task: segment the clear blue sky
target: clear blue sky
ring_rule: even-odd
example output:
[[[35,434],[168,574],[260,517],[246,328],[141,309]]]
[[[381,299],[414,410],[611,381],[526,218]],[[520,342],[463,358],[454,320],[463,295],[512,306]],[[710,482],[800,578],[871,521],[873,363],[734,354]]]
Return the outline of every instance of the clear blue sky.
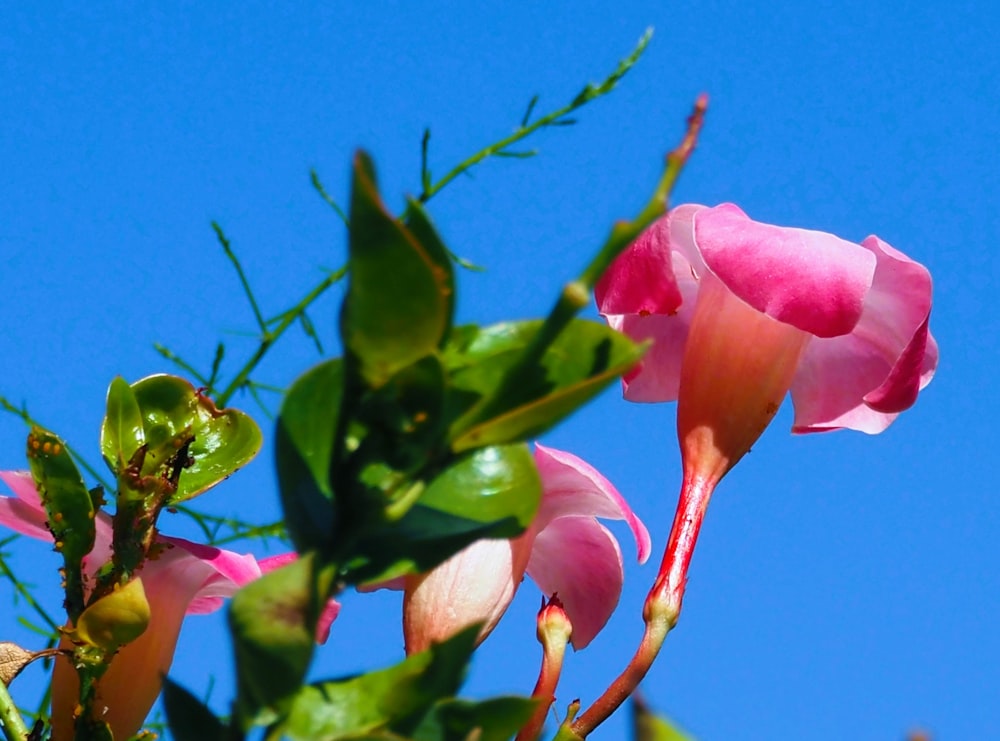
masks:
[[[878,438],[847,432],[792,439],[788,408],[718,490],[695,555],[684,615],[644,688],[651,702],[702,739],[896,739],[919,725],[942,739],[1000,738],[1000,550],[996,494],[997,336],[1000,92],[1000,16],[993,3],[839,2],[542,3],[515,0],[493,5],[454,2],[314,3],[278,11],[269,3],[102,4],[101,10],[51,2],[10,6],[0,26],[0,318],[0,390],[95,458],[106,385],[118,373],[131,380],[169,368],[150,347],[157,340],[206,366],[220,336],[229,342],[230,369],[251,350],[251,316],[208,223],[224,225],[268,311],[279,312],[344,259],[344,228],[308,185],[314,167],[337,199],[346,199],[349,157],[357,145],[371,150],[390,206],[418,188],[420,136],[432,127],[431,164],[438,173],[512,129],[535,92],[542,112],[568,101],[586,81],[603,77],[649,25],[657,30],[648,54],[614,94],[581,112],[579,125],[541,134],[535,160],[490,162],[434,199],[431,212],[453,250],[490,270],[461,276],[459,310],[464,321],[533,316],[546,311],[561,281],[578,272],[614,220],[642,204],[696,94],[708,91],[712,104],[702,142],[677,190],[677,202],[736,202],[757,220],[827,230],[857,241],[873,232],[929,267],[936,281],[932,328],[942,349],[938,375],[916,406]],[[545,439],[590,461],[615,482],[648,524],[658,551],[665,543],[679,482],[673,405],[626,405],[616,387]],[[349,596],[316,671],[329,676],[392,662],[401,655],[398,595]],[[626,541],[627,583],[618,614],[591,647],[570,657],[559,700],[592,699],[629,656],[642,631],[638,612],[658,561],[639,568]],[[537,664],[533,617],[540,594],[526,582],[504,624],[484,646],[466,688],[472,694],[531,691]],[[217,618],[193,618],[183,633],[174,677],[198,691],[214,673],[216,708],[231,696],[229,659]],[[265,521],[278,515],[270,451],[202,502],[205,509]],[[259,378],[284,386],[318,356],[298,338],[278,348]],[[13,564],[39,584],[55,581],[55,563],[41,546],[24,541]],[[0,416],[0,467],[23,468],[24,426]],[[334,300],[312,313],[329,349],[335,351]],[[0,639],[31,640],[9,607],[2,607]],[[621,718],[595,738],[622,738]],[[11,605],[10,588],[0,583],[0,604]],[[179,519],[163,530],[192,534]]]

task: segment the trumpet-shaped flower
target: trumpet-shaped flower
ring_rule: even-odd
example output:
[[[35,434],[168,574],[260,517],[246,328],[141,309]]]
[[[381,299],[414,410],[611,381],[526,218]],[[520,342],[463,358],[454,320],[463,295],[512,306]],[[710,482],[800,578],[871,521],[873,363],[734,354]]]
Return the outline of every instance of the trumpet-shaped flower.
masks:
[[[183,619],[187,615],[213,612],[241,586],[294,559],[294,554],[285,554],[258,561],[252,556],[194,543],[183,539],[159,536],[156,541],[160,554],[146,561],[139,573],[149,606],[149,625],[140,636],[120,650],[99,682],[95,710],[110,726],[115,738],[128,738],[138,731],[160,691],[162,677],[169,670]],[[46,525],[46,516],[30,474],[25,472],[0,472],[0,477],[16,497],[0,497],[0,524],[28,536],[50,541],[52,537]],[[60,657],[55,662],[52,692],[53,741],[73,738],[73,710],[77,703],[77,676],[67,659]],[[90,578],[111,556],[112,522],[106,513],[98,513],[95,544],[83,565]],[[321,618],[316,638],[324,642],[340,606],[331,601]]]
[[[526,572],[548,597],[556,593],[572,624],[572,643],[576,649],[586,647],[605,624],[618,603],[623,581],[623,558],[616,538],[596,518],[625,519],[637,542],[639,562],[647,560],[650,548],[649,533],[612,484],[594,468],[570,453],[536,445],[535,460],[542,481],[543,495],[538,513],[529,530],[513,540],[482,540],[474,543],[428,573],[405,578],[404,631],[407,653],[417,652],[475,622],[484,622],[480,641],[495,627],[510,603]]]
[[[912,404],[934,374],[939,353],[928,328],[932,285],[928,270],[873,235],[857,245],[826,233],[756,223],[731,203],[711,208],[693,205],[679,206],[649,228],[615,262],[596,287],[598,308],[612,326],[637,340],[654,340],[649,354],[623,381],[625,398],[645,402],[678,400],[677,424],[684,472],[681,498],[658,586],[670,593],[678,611],[688,563],[708,499],[719,480],[747,452],[772,419],[789,390],[795,407],[794,433],[850,428],[878,434]]]

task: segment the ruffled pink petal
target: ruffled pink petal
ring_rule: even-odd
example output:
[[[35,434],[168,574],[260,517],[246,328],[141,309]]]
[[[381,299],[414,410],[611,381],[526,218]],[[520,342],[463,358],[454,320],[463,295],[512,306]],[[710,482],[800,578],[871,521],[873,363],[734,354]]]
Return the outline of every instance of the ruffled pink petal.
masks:
[[[673,314],[682,303],[682,297],[672,271],[663,267],[671,265],[671,251],[668,220],[665,216],[646,229],[637,239],[618,256],[595,286],[595,296],[599,311],[604,315],[647,314]]]
[[[806,349],[791,390],[795,408],[794,433],[850,428],[873,434],[881,432],[903,411],[913,404],[919,391],[929,383],[936,368],[938,357],[937,345],[928,329],[932,287],[930,275],[925,268],[875,237],[869,237],[863,244],[878,260],[875,277],[860,320],[852,333],[844,337],[813,340]]]
[[[557,595],[572,623],[573,629],[571,640],[576,650],[586,647],[603,627],[618,604],[624,577],[621,552],[616,539],[605,527],[590,516],[564,516],[551,521],[536,537],[526,571],[547,596]]]
[[[686,255],[692,247],[699,251],[707,266],[733,293],[758,311],[818,337],[828,338],[849,334],[860,320],[866,295],[872,283],[876,261],[869,249],[823,232],[775,226],[753,221],[732,203],[698,211],[695,220],[695,244],[674,243]]]
[[[213,612],[222,606],[224,598],[229,598],[242,586],[261,576],[263,570],[251,554],[241,554],[168,536],[160,536],[157,542],[173,547],[158,558],[148,561],[145,569],[154,571],[146,580],[157,577],[168,567],[171,571],[171,578],[185,581],[185,591],[192,589],[186,614],[205,614]]]
[[[637,544],[639,562],[644,563],[647,559],[651,549],[650,537],[647,529],[615,487],[593,467],[575,455],[536,443],[535,460],[543,486],[543,499],[533,527],[541,536],[550,524],[559,518],[570,516],[584,516],[625,520],[632,532]]]

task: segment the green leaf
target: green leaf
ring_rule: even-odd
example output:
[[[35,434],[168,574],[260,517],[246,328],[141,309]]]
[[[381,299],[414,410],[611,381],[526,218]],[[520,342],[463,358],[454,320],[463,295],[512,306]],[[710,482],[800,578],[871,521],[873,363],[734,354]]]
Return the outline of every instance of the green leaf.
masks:
[[[636,741],[694,741],[693,737],[681,731],[665,718],[654,714],[641,698],[634,696],[632,703],[633,728]]]
[[[297,693],[307,672],[314,648],[318,616],[332,589],[332,573],[319,564],[314,552],[300,556],[294,561],[251,582],[236,593],[231,601],[228,617],[234,643],[239,691],[238,713],[245,726],[254,723],[262,711],[279,708]]]
[[[191,498],[222,481],[254,457],[262,446],[262,434],[251,417],[235,409],[217,409],[214,403],[183,378],[164,374],[147,377],[130,386],[141,413],[145,450],[139,476],[178,477],[176,489],[167,504],[175,504]],[[102,452],[119,446],[123,440],[121,419],[129,419],[126,411],[109,421],[107,417],[102,430]]]
[[[334,440],[343,387],[343,360],[334,359],[315,366],[297,379],[286,393],[277,422],[275,439],[277,471],[282,505],[289,534],[298,552],[316,549],[327,551],[332,548],[336,525],[330,474],[331,461],[334,451]]]
[[[574,411],[631,368],[642,356],[646,348],[603,324],[574,318],[547,349],[536,366],[522,379],[517,392],[502,400],[503,406],[489,419],[470,425],[466,422],[476,410],[475,404],[484,399],[489,399],[506,374],[511,372],[543,322],[537,320],[502,323],[483,328],[464,328],[456,331],[445,354],[455,392],[453,398],[463,400],[469,408],[452,426],[452,448],[455,452],[482,446],[515,441],[537,436]]]
[[[444,642],[412,656],[393,667],[350,678],[324,682],[303,688],[294,699],[286,719],[270,731],[269,738],[283,737],[293,741],[356,739],[360,737],[379,738],[382,730],[409,736],[438,700],[454,695],[460,686],[480,628],[478,624],[469,627]]]
[[[355,158],[350,218],[349,253],[349,284],[341,315],[341,337],[347,352],[356,361],[363,384],[376,389],[401,369],[436,350],[450,327],[453,288],[450,264],[437,255],[439,240],[429,239],[430,247],[420,243],[413,233],[385,210],[377,190],[372,163],[364,152],[358,152]],[[414,222],[424,236],[428,235],[429,224],[419,214]]]
[[[541,496],[541,483],[530,451],[524,443],[483,448],[463,455],[433,478],[412,507],[397,522],[388,522],[362,539],[354,549],[343,576],[347,584],[380,581],[409,573],[422,572],[432,568],[477,539],[514,537],[522,533],[534,518]]]
[[[94,502],[64,442],[57,435],[37,427],[28,434],[27,455],[32,477],[46,511],[48,527],[54,538],[56,550],[63,555],[65,577],[66,607],[71,622],[75,622],[84,608],[82,560],[93,549],[96,535]]]
[[[187,690],[167,677],[163,678],[163,702],[171,735],[174,741],[224,741],[226,729],[214,713],[197,698]]]
[[[447,699],[440,702],[427,715],[412,735],[413,741],[462,741],[471,737],[481,741],[507,741],[528,722],[536,706],[536,700],[520,697],[500,697],[478,702],[455,699]]]
[[[114,474],[120,475],[128,462],[140,447],[146,443],[141,410],[132,388],[120,375],[112,381],[107,391],[106,412],[101,434],[101,445],[103,458]]]
[[[433,263],[433,269],[439,281],[439,289],[444,300],[447,322],[442,340],[446,339],[448,330],[450,331],[455,301],[455,285],[453,265],[454,257],[439,235],[422,204],[415,199],[407,198],[406,226],[413,237],[422,247]]]
[[[399,371],[380,388],[366,393],[354,410],[359,449],[351,456],[351,468],[356,469],[371,465],[383,464],[395,473],[409,475],[416,474],[430,464],[441,453],[445,424],[444,415],[446,392],[445,370],[439,357],[433,353]]]

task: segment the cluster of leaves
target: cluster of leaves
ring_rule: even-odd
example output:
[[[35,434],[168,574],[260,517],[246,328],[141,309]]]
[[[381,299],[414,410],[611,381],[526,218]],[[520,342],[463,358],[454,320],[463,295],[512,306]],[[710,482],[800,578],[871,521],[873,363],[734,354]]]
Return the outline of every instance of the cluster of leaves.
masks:
[[[337,719],[343,737],[369,730],[372,722],[363,706],[348,699],[359,691],[353,681],[302,687],[311,656],[319,610],[328,597],[346,586],[368,584],[428,570],[479,538],[515,538],[531,523],[540,500],[540,483],[526,441],[557,423],[632,366],[644,349],[600,323],[576,318],[560,304],[547,321],[510,322],[487,327],[452,325],[455,290],[452,260],[420,203],[411,201],[402,219],[390,215],[381,202],[371,161],[361,152],[355,160],[350,210],[349,283],[339,318],[344,357],[325,361],[301,376],[286,394],[276,426],[277,466],[286,525],[301,557],[296,562],[253,583],[234,597],[230,617],[236,649],[239,683],[236,721],[244,731],[257,724],[269,726],[269,734],[294,735],[293,728]],[[428,739],[428,728],[453,725],[460,717],[479,724],[480,706],[438,705],[441,698],[428,696],[417,710],[399,710],[412,703],[403,687],[419,672],[419,687],[439,686],[424,674],[445,675],[450,698],[474,644],[469,635],[432,649],[376,676],[393,683],[391,721],[383,717],[374,725]]]
[[[220,718],[184,688],[166,680],[164,698],[172,734],[179,740],[240,739],[256,727],[269,739],[386,739],[428,741],[509,739],[533,714],[532,699],[509,697],[476,702],[455,699],[475,645],[478,625],[388,668],[353,677],[305,684],[320,612],[327,600],[348,586],[368,585],[429,570],[479,538],[515,538],[530,525],[540,502],[540,481],[526,442],[561,421],[634,365],[646,349],[603,325],[576,317],[605,267],[665,208],[666,198],[693,144],[692,133],[670,157],[653,195],[634,221],[616,223],[602,248],[576,281],[566,284],[547,319],[454,327],[455,257],[440,239],[423,204],[456,176],[490,156],[531,156],[510,147],[539,128],[574,123],[568,114],[611,90],[644,50],[649,34],[603,83],[588,86],[565,107],[530,122],[536,98],[515,133],[463,162],[435,184],[426,163],[428,133],[423,140],[422,191],[398,218],[383,206],[371,160],[363,151],[355,157],[348,213],[331,201],[348,226],[348,264],[275,320],[265,320],[223,232],[215,229],[247,292],[262,336],[259,350],[224,388],[217,388],[224,351],[220,343],[209,374],[201,375],[165,347],[160,352],[195,376],[203,390],[173,376],[155,376],[131,385],[118,378],[110,385],[100,451],[114,476],[115,507],[113,557],[97,574],[91,589],[84,590],[83,560],[94,545],[94,517],[104,503],[102,488],[87,489],[65,442],[37,427],[28,441],[31,467],[64,561],[67,612],[73,627],[83,706],[117,648],[145,627],[141,616],[121,622],[123,596],[153,545],[157,517],[164,508],[179,508],[250,460],[262,444],[259,428],[244,413],[222,408],[236,391],[260,387],[250,377],[258,362],[288,327],[299,321],[320,342],[305,310],[342,275],[350,278],[339,316],[339,338],[344,354],[305,371],[285,393],[274,431],[284,525],[300,556],[296,561],[251,583],[235,596],[229,615],[237,666],[237,694],[231,718]],[[109,738],[98,723],[77,730],[86,738]],[[116,618],[105,620],[110,598]]]

